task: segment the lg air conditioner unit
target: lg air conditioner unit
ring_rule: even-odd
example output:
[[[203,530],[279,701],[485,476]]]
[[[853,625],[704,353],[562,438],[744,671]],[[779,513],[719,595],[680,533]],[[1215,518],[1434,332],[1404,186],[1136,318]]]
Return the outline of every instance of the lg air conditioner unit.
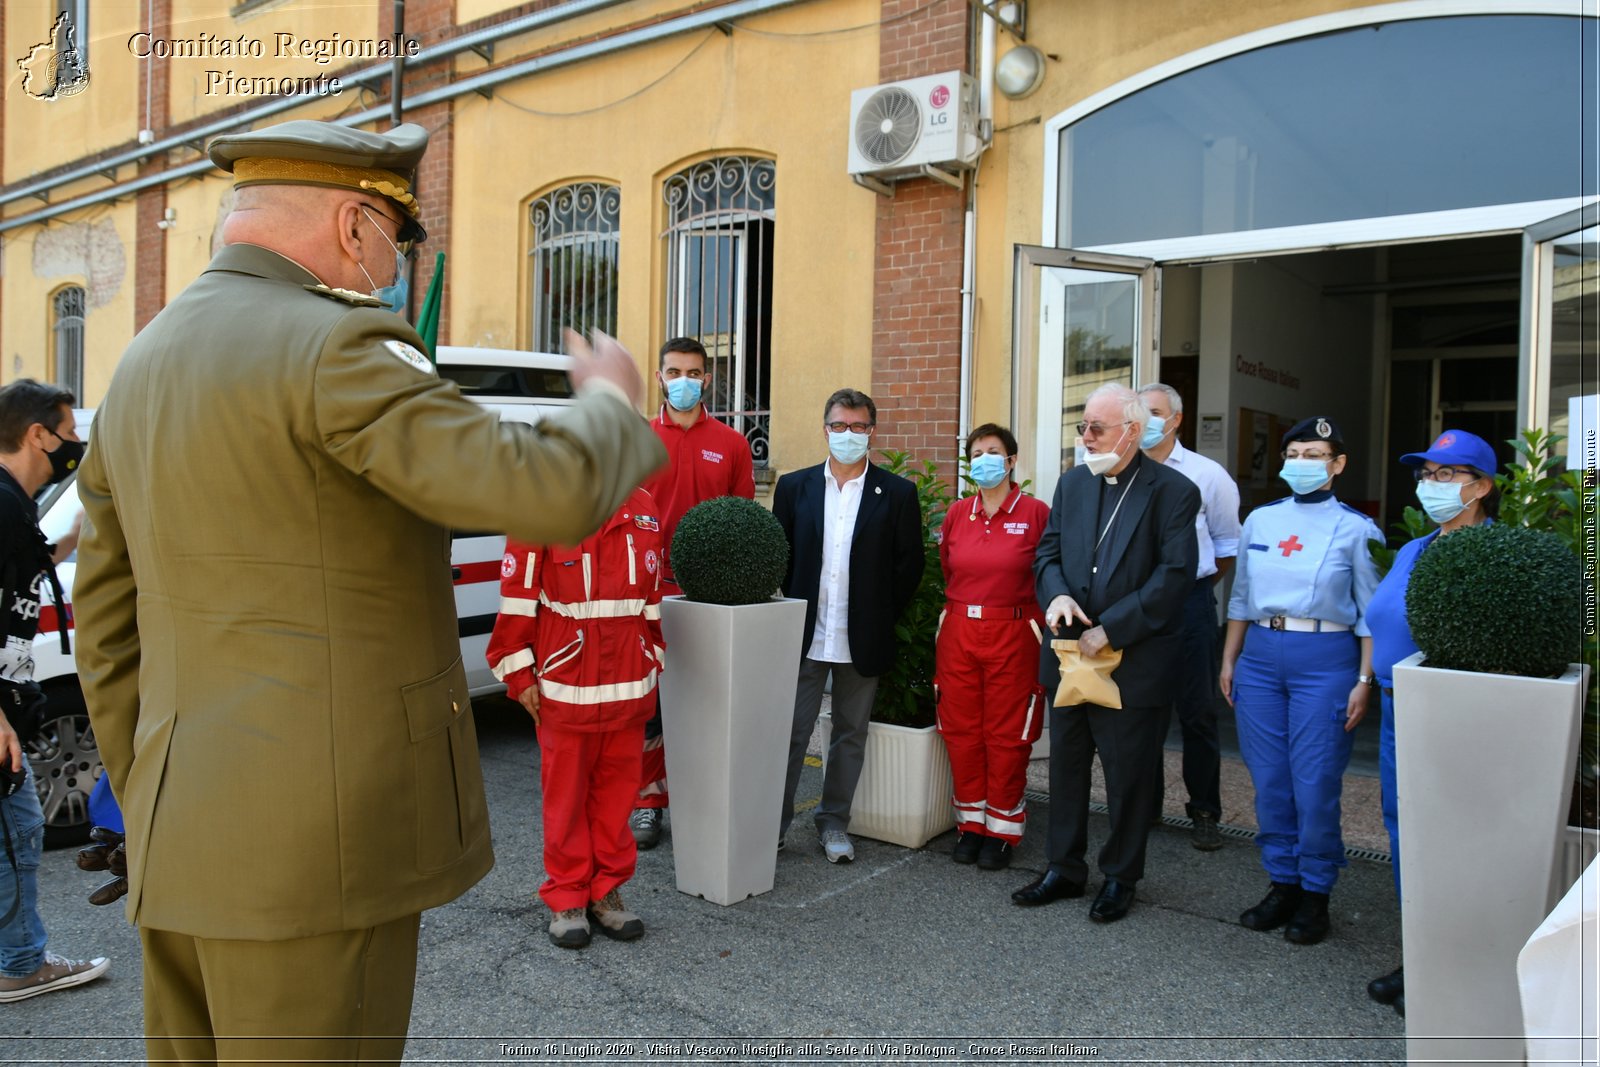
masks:
[[[959,70],[861,89],[852,92],[848,172],[857,183],[892,196],[892,182],[899,178],[929,176],[960,187],[958,172],[974,166],[982,147],[979,118],[979,94],[975,79]]]

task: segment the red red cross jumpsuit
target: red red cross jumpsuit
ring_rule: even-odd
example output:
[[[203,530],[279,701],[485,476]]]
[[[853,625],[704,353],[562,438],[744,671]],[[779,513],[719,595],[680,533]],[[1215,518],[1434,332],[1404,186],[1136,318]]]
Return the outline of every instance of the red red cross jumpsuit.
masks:
[[[749,442],[739,432],[709,415],[702,403],[697,421],[685,429],[673,422],[664,404],[651,425],[668,450],[669,463],[644,484],[660,508],[662,542],[666,559],[663,574],[667,596],[678,593],[670,565],[670,545],[678,523],[689,509],[706,500],[726,495],[754,499],[753,461]],[[669,798],[659,714],[647,725],[638,794],[634,808],[666,808]]]
[[[553,912],[585,907],[632,878],[637,850],[628,823],[638,784],[645,722],[655,709],[657,678],[665,660],[660,615],[661,533],[657,509],[649,493],[638,489],[599,531],[575,547],[532,546],[508,540],[502,564],[502,602],[487,650],[488,663],[514,699],[535,683],[541,696],[537,736],[541,752],[541,781],[546,879],[538,893]]]
[[[993,517],[986,515],[979,495],[960,500],[948,510],[942,529],[940,551],[947,602],[936,644],[936,685],[939,728],[949,754],[954,782],[954,803],[958,830],[997,838],[1016,846],[1024,829],[1026,772],[1031,749],[1041,733],[1049,706],[1036,679],[1044,617],[1036,603],[1032,563],[1049,515],[1048,505],[1014,487]]]

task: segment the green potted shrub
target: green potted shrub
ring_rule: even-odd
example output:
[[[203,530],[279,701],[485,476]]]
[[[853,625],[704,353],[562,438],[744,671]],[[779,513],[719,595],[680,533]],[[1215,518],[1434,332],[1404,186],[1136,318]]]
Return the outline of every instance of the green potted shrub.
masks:
[[[947,753],[934,728],[934,642],[945,597],[937,537],[953,495],[933,460],[916,461],[906,452],[885,450],[885,469],[910,480],[917,486],[924,538],[925,568],[919,589],[896,623],[896,657],[889,671],[880,678],[869,725],[869,740],[851,811],[850,833],[907,847],[918,847],[954,826],[951,773]],[[824,752],[831,733],[831,719],[823,717]]]
[[[1396,740],[1409,1054],[1432,1059],[1521,1057],[1522,1023],[1516,967],[1517,954],[1567,886],[1555,885],[1586,684],[1579,656],[1582,606],[1580,561],[1556,534],[1504,522],[1457,530],[1429,546],[1416,563],[1406,593],[1406,613],[1419,653],[1395,666]]]
[[[805,601],[776,597],[787,564],[788,546],[780,524],[763,506],[741,498],[723,497],[702,502],[684,515],[673,537],[670,559],[684,595],[664,597],[661,610],[667,662],[660,683],[664,743],[671,802],[676,883],[680,890],[726,906],[774,886],[777,837],[805,610]]]

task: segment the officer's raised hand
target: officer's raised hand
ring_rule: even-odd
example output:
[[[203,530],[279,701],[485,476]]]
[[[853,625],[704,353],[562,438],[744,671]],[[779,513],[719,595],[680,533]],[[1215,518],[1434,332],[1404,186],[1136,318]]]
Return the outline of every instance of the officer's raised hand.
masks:
[[[564,333],[566,348],[575,361],[569,373],[575,388],[591,381],[604,381],[620,389],[632,407],[638,408],[643,398],[643,381],[635,361],[629,352],[614,339],[599,330],[593,331],[594,341],[593,346],[574,330],[566,329]]]
[[[1059,628],[1064,622],[1070,624],[1074,618],[1089,627],[1092,623],[1073,598],[1063,594],[1055,597],[1046,609],[1046,625],[1054,632],[1059,634]]]

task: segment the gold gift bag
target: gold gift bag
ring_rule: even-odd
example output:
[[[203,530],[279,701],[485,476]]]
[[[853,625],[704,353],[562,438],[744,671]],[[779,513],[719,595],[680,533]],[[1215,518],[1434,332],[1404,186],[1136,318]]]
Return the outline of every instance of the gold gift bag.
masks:
[[[1120,691],[1111,677],[1112,671],[1121,663],[1122,650],[1108,650],[1096,657],[1087,657],[1080,653],[1077,640],[1052,639],[1051,646],[1058,656],[1061,679],[1053,704],[1058,707],[1089,703],[1115,709],[1122,709]]]

